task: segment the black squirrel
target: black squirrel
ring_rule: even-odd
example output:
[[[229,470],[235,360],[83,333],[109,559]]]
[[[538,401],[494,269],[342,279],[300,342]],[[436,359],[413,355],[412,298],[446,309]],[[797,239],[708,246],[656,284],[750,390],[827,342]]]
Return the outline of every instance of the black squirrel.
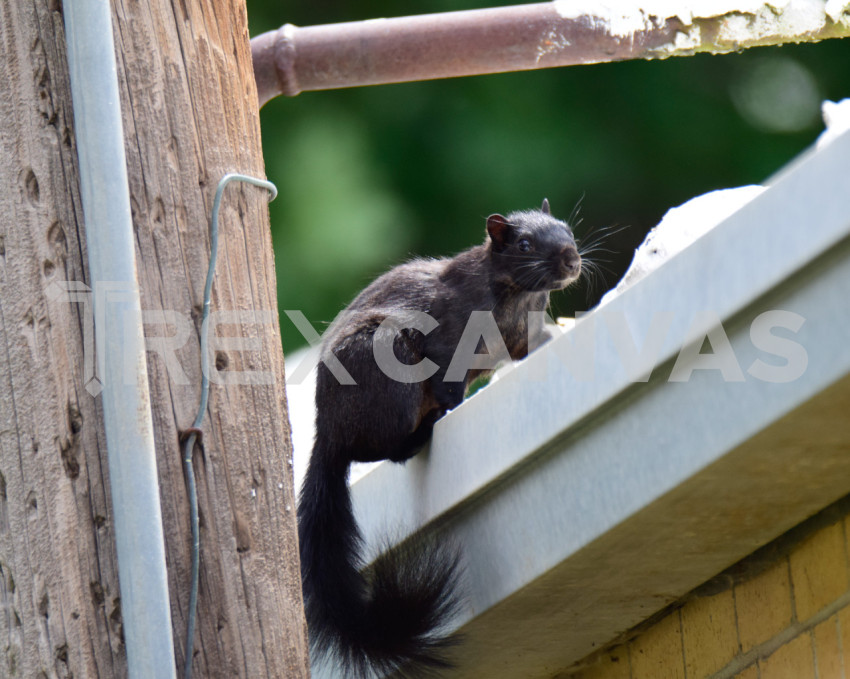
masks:
[[[322,360],[318,366],[316,393],[316,438],[299,499],[298,518],[303,595],[313,654],[333,657],[348,677],[367,677],[394,672],[419,675],[450,666],[445,653],[455,640],[440,629],[460,605],[456,592],[459,573],[458,552],[433,545],[389,550],[362,573],[361,538],[353,513],[347,481],[351,461],[408,460],[429,438],[435,421],[460,403],[470,380],[483,370],[470,369],[461,377],[446,374],[467,322],[474,311],[491,311],[511,358],[519,359],[548,338],[542,312],[548,305],[550,291],[564,288],[581,274],[581,259],[570,226],[552,216],[547,199],[540,209],[492,215],[486,221],[486,242],[446,259],[415,259],[389,270],[361,292],[327,331],[322,342],[322,357],[334,354],[356,384],[341,384]],[[436,371],[425,381],[396,381],[380,368],[373,347],[380,324],[391,315],[403,317],[411,312],[424,312],[439,323],[426,333],[399,322],[390,347],[400,364],[416,365],[424,361]]]

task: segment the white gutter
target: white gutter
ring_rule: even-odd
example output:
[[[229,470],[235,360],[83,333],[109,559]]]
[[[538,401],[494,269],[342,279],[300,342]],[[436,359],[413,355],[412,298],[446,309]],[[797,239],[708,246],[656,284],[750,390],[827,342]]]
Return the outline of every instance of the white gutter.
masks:
[[[108,453],[110,485],[118,563],[124,633],[130,679],[170,679],[176,676],[161,513],[134,244],[110,3],[106,0],[73,0],[64,3],[65,26],[91,283],[94,293],[96,343]]]

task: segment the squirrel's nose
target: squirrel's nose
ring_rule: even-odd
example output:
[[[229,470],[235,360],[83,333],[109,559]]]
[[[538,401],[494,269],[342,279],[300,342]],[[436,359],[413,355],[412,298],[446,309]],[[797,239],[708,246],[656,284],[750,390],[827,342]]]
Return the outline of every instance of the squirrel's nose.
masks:
[[[580,273],[581,267],[581,258],[575,247],[571,246],[566,246],[561,253],[561,262],[564,273],[574,277]]]

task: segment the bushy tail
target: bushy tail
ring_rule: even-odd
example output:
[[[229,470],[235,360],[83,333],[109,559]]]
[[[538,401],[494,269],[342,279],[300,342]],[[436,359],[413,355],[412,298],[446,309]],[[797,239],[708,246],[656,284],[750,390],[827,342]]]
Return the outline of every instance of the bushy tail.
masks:
[[[302,580],[307,621],[313,654],[332,657],[349,677],[365,678],[398,671],[402,676],[425,676],[450,666],[445,653],[457,640],[442,629],[459,606],[457,591],[459,572],[458,551],[434,545],[403,545],[388,551],[361,574],[361,537],[354,518],[347,481],[348,465],[334,464],[325,450],[314,450],[303,485],[298,510],[298,519]]]

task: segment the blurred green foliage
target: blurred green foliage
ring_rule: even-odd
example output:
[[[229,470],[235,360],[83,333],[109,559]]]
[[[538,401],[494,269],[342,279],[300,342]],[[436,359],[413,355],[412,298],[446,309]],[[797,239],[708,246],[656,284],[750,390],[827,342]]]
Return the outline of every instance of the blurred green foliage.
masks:
[[[822,128],[818,101],[850,96],[850,40],[835,40],[822,43],[750,50],[740,54],[626,62],[519,73],[302,94],[269,102],[261,113],[267,175],[281,190],[271,208],[280,309],[301,309],[320,332],[341,308],[376,275],[411,256],[447,256],[481,241],[487,214],[536,207],[547,196],[556,215],[567,218],[580,201],[578,237],[592,238],[595,230],[614,227],[599,258],[606,275],[554,297],[555,312],[565,315],[588,307],[625,272],[637,243],[668,209],[706,191],[764,181],[812,142]],[[252,36],[287,23],[305,25],[473,8],[493,4],[476,0],[460,5],[442,0],[391,3],[384,0],[365,0],[360,3],[247,0]],[[305,343],[296,329],[282,316],[284,347],[287,351]],[[789,124],[763,118],[765,114],[795,110]]]

